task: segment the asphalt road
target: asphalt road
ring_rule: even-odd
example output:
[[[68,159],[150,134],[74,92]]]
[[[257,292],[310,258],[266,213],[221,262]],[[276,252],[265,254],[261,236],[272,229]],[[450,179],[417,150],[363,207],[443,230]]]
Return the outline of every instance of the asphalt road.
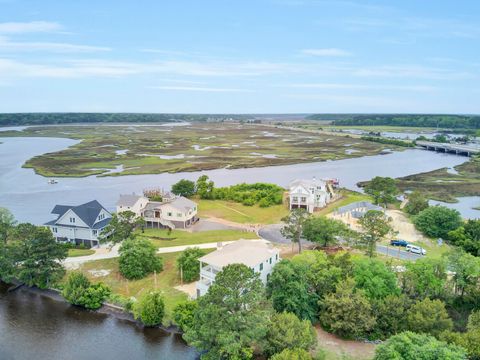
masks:
[[[281,227],[282,228],[283,224],[271,224],[273,225],[268,225],[262,228],[258,231],[259,236],[264,239],[275,243],[286,244],[291,244],[291,241],[283,236],[280,232]],[[404,260],[416,260],[421,258],[424,256],[405,251],[403,247],[396,247],[380,245],[377,245],[376,250],[378,253],[393,257]],[[313,244],[309,242],[304,240],[301,244]]]

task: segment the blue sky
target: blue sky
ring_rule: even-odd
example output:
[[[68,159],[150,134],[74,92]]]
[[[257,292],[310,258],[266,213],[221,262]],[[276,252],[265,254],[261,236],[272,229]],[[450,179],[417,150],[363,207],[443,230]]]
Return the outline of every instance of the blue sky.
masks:
[[[480,113],[480,1],[405,0],[401,1],[319,0],[165,1],[61,0],[0,0],[0,112],[60,111],[222,113],[286,113],[363,112]]]

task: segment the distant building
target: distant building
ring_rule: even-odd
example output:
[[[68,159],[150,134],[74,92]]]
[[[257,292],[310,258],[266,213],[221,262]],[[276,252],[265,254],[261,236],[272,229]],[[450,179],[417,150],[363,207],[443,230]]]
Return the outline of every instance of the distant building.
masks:
[[[215,280],[216,275],[226,266],[232,264],[237,263],[246,265],[258,274],[263,283],[267,282],[268,277],[276,263],[280,261],[279,250],[271,244],[261,240],[239,240],[227,245],[219,247],[216,251],[210,253],[199,258],[200,264],[200,280],[196,282],[197,297],[204,295]]]
[[[184,197],[166,198],[162,201],[150,201],[146,196],[131,194],[133,195],[121,195],[117,203],[117,214],[126,211],[130,211],[134,212],[136,216],[141,217],[145,220],[147,227],[156,227],[160,228],[165,227],[173,229],[178,228],[186,228],[192,225],[198,220],[197,213],[197,204],[194,202]]]
[[[55,206],[51,213],[58,217],[44,225],[49,227],[57,241],[64,242],[74,243],[78,245],[82,244],[88,247],[94,247],[99,245],[99,235],[110,222],[112,216],[98,201],[94,200],[78,206],[60,205]]]
[[[289,204],[290,210],[298,208],[302,208],[306,210],[310,213],[312,213],[317,209],[325,207],[336,196],[331,182],[314,178],[312,180],[298,179],[291,182],[289,188]]]

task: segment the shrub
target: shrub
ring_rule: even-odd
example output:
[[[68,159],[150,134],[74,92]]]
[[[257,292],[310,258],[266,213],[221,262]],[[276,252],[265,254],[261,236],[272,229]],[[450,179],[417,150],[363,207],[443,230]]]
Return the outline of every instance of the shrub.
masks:
[[[151,292],[147,294],[136,303],[134,304],[133,309],[134,317],[142,322],[146,326],[155,326],[161,324],[162,320],[164,316],[165,308],[164,301],[162,295],[158,292]]]
[[[407,319],[408,328],[412,331],[423,333],[428,333],[437,336],[442,332],[453,328],[453,323],[448,314],[445,308],[445,304],[440,300],[431,300],[427,298],[423,300],[416,302],[409,311]]]
[[[101,307],[104,301],[108,298],[111,293],[110,288],[106,285],[102,283],[98,283],[90,286],[86,289],[83,295],[83,306],[88,309],[97,309]]]
[[[417,228],[426,235],[433,238],[446,238],[449,232],[458,228],[462,225],[463,221],[460,214],[457,210],[447,208],[443,206],[433,206],[427,208],[419,213],[414,219],[414,223]]]
[[[100,308],[105,300],[110,296],[111,292],[110,288],[103,283],[91,284],[87,277],[83,274],[79,272],[72,272],[69,276],[62,292],[62,294],[68,302],[75,305],[82,306],[88,309],[96,309]]]
[[[195,301],[186,301],[179,304],[175,307],[174,312],[174,321],[181,329],[184,332],[193,324],[195,313],[198,307],[198,303]]]
[[[121,274],[128,279],[140,279],[155,271],[161,271],[163,267],[162,259],[156,256],[156,248],[148,240],[142,239],[137,239],[133,240],[129,239],[124,241],[120,249],[119,268]]]
[[[177,268],[182,272],[183,281],[190,282],[198,280],[199,276],[200,268],[200,264],[198,258],[204,255],[204,253],[200,248],[195,247],[193,248],[189,248],[182,252],[182,253],[177,259]]]

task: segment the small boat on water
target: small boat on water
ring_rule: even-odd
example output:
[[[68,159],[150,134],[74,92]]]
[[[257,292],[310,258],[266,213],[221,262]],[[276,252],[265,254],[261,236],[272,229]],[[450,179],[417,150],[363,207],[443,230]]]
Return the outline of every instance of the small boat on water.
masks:
[[[56,184],[59,182],[55,179],[49,179],[48,182],[48,184]]]

